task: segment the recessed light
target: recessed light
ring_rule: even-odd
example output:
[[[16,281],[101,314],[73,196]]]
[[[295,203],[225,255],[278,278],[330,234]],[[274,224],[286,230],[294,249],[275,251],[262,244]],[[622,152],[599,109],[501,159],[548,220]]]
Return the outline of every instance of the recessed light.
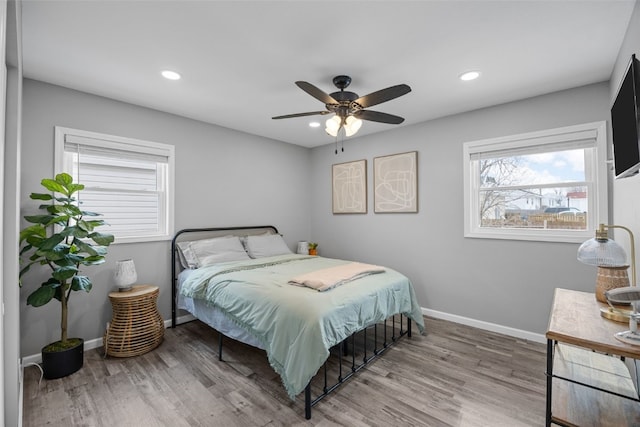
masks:
[[[310,122],[309,125],[310,127],[315,128],[320,127],[320,124],[321,123],[313,121],[315,122]]]
[[[161,72],[161,73],[164,78],[171,80],[179,80],[181,77],[182,76],[178,73],[173,71],[167,70],[165,70]]]
[[[460,75],[459,78],[464,81],[469,81],[477,79],[480,75],[480,72],[476,71],[468,71],[470,72],[466,72]]]

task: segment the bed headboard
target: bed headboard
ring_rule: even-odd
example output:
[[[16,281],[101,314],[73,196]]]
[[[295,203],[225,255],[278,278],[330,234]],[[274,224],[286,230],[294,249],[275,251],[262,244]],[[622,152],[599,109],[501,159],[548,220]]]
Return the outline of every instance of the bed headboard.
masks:
[[[172,239],[171,248],[172,288],[172,328],[176,326],[176,316],[177,306],[176,308],[177,285],[178,275],[182,269],[177,254],[177,243],[185,241],[192,241],[225,236],[234,235],[242,237],[242,236],[267,234],[278,234],[278,229],[274,226],[269,225],[265,226],[251,226],[229,227],[203,228],[195,228],[183,229],[177,232]]]

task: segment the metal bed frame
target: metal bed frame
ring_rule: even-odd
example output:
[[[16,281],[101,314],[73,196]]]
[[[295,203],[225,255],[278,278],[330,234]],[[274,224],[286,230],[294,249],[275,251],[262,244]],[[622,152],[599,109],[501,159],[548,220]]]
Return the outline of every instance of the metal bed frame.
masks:
[[[329,363],[335,363],[335,359],[330,356],[315,376],[307,385],[304,390],[305,408],[305,419],[311,419],[311,408],[362,369],[375,360],[403,336],[411,337],[412,333],[411,319],[398,313],[399,322],[394,315],[380,323],[368,326],[346,338],[343,342],[330,349],[333,356],[337,352],[337,375],[334,382],[329,379],[336,372],[330,372]],[[273,226],[249,226],[245,227],[199,228],[184,229],[177,232],[172,240],[171,246],[172,276],[172,328],[176,328],[177,306],[177,288],[179,267],[177,257],[177,244],[181,236],[190,233],[201,238],[208,238],[240,233],[244,235],[260,234],[265,232],[277,234],[278,230]],[[322,385],[316,395],[312,398],[312,382],[320,376]],[[219,332],[218,353],[218,359],[222,362],[223,334]],[[383,328],[382,335],[379,338],[379,328]],[[391,335],[387,336],[389,328],[391,328]],[[399,330],[395,327],[397,322]]]

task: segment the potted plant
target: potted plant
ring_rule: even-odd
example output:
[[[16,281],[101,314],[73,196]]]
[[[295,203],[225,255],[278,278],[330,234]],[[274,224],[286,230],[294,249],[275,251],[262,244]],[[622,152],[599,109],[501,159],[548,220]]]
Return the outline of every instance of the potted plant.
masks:
[[[81,266],[90,266],[104,263],[107,247],[115,240],[112,235],[94,231],[95,228],[105,224],[104,220],[93,218],[101,214],[80,210],[77,199],[72,196],[77,192],[84,189],[84,185],[75,183],[70,175],[61,172],[52,179],[43,179],[41,183],[43,187],[54,193],[31,193],[30,199],[52,202],[38,206],[47,213],[36,215],[28,215],[24,217],[26,221],[32,224],[20,231],[21,261],[25,264],[19,274],[19,284],[22,288],[22,277],[35,266],[45,266],[52,271],[49,278],[27,297],[27,304],[37,308],[55,299],[61,303],[61,336],[59,341],[49,344],[42,349],[42,365],[45,378],[52,379],[67,376],[79,370],[83,364],[83,338],[68,338],[67,333],[69,299],[72,291],[91,291],[92,281],[80,271]]]
[[[309,242],[308,246],[309,250],[309,255],[317,255],[317,249],[318,243],[314,242]]]

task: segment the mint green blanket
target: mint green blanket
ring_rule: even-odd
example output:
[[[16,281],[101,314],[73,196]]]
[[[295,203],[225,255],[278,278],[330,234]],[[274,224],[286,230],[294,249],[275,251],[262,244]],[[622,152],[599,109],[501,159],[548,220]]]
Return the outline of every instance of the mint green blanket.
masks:
[[[391,269],[383,273],[366,276],[325,292],[286,283],[293,277],[313,271],[349,263],[342,260],[291,254],[237,262],[230,262],[198,269],[185,281],[180,292],[185,296],[206,301],[222,310],[229,318],[258,339],[266,350],[270,364],[280,376],[288,394],[293,399],[301,392],[327,359],[331,348],[359,330],[399,313],[406,315],[416,323],[420,332],[424,332],[424,322],[412,285],[407,277]]]

